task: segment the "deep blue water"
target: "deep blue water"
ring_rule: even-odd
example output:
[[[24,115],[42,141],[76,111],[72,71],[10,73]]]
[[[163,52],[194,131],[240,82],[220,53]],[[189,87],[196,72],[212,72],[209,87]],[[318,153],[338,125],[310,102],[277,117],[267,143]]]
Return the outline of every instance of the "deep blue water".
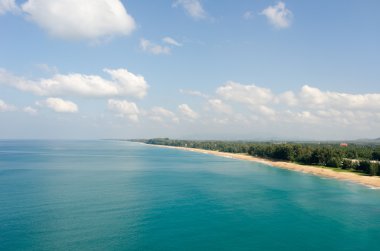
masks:
[[[378,250],[380,246],[380,191],[347,182],[332,180],[275,168],[260,164],[177,150],[161,148],[134,143],[111,141],[0,141],[0,250],[220,250],[287,250],[291,251],[326,250]]]

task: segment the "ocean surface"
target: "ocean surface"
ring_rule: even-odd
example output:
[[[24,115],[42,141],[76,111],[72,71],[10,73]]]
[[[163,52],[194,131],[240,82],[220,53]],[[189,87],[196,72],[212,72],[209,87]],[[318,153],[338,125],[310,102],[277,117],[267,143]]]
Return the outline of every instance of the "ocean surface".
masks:
[[[180,150],[162,148],[135,143],[116,141],[0,141],[0,250],[208,250],[257,250],[261,251],[282,250],[296,251],[327,250],[380,250],[380,191],[348,182],[322,178],[310,175],[275,168],[261,164],[236,160]]]

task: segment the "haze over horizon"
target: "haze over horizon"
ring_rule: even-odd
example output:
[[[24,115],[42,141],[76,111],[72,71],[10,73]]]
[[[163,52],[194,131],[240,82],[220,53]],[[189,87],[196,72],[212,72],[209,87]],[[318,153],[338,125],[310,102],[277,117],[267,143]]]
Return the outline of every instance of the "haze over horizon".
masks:
[[[246,0],[242,1],[178,0],[157,1],[119,0],[0,0],[0,138],[29,139],[76,139],[169,137],[191,139],[240,139],[351,140],[365,138],[374,139],[379,137],[380,119],[380,17],[378,13],[380,2],[376,0],[360,1],[274,1]]]

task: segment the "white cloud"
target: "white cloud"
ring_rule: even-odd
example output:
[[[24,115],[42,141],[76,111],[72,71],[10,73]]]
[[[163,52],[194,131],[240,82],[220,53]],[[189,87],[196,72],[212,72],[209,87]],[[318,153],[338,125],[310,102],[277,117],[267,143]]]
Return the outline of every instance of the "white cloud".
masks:
[[[202,5],[200,1],[201,0],[178,0],[173,3],[174,8],[179,6],[183,8],[189,16],[191,16],[193,19],[198,20],[207,18],[207,14]]]
[[[139,121],[139,117],[138,116],[140,112],[137,106],[134,102],[130,102],[126,100],[119,100],[111,99],[109,100],[108,101],[108,109],[117,113],[119,116],[126,117],[133,122],[137,122]]]
[[[35,115],[39,112],[37,110],[30,106],[28,106],[23,109],[24,112],[29,114],[31,115]]]
[[[212,99],[208,100],[208,105],[215,111],[219,113],[230,114],[232,112],[232,108],[229,105],[225,104],[222,100],[218,99]]]
[[[16,109],[16,107],[12,105],[5,103],[4,101],[0,99],[0,112],[4,112],[17,110]]]
[[[78,106],[74,103],[70,101],[61,99],[62,98],[47,98],[42,104],[46,106],[56,112],[63,113],[74,113],[78,112]]]
[[[255,106],[266,105],[284,104],[295,109],[308,107],[307,108],[312,110],[325,109],[356,110],[380,111],[380,93],[355,94],[351,94],[340,92],[323,91],[305,84],[297,94],[292,91],[288,91],[279,94],[275,94],[269,89],[252,85],[244,85],[233,82],[228,82],[228,83],[220,87],[216,91],[223,99]]]
[[[162,107],[154,107],[153,106],[152,111],[155,115],[157,115],[165,117],[171,117],[169,118],[175,117],[175,114],[172,112]]]
[[[299,92],[288,91],[279,94],[275,94],[269,89],[260,87],[253,85],[243,85],[238,83],[230,82],[217,89],[217,94],[221,96],[225,101],[229,101],[235,104],[245,104],[249,111],[244,113],[249,117],[249,113],[259,118],[261,122],[269,121],[274,121],[287,123],[299,126],[305,124],[316,126],[334,126],[338,128],[351,125],[355,128],[363,128],[364,123],[369,129],[380,125],[380,93],[354,94],[339,92],[323,91],[317,88],[306,85],[302,87]],[[220,101],[214,100],[208,102],[208,106],[214,107],[214,111],[220,113],[223,109]],[[234,113],[226,113],[222,120],[229,123],[233,121]],[[211,117],[220,119],[217,114],[208,114]]]
[[[142,98],[146,95],[148,86],[143,76],[134,74],[125,69],[104,69],[104,72],[110,75],[112,80],[108,80],[96,75],[86,75],[77,73],[64,75],[62,74],[55,74],[52,78],[35,80],[30,80],[16,76],[0,68],[0,84],[5,84],[16,88],[22,91],[30,92],[37,95],[44,96],[72,96],[95,97],[134,96],[132,97]]]
[[[147,92],[148,86],[143,76],[139,75],[136,75],[130,72],[126,69],[105,69],[105,73],[106,71],[118,85],[119,93],[122,93],[122,95],[127,95],[134,96],[139,98],[143,98],[146,94]]]
[[[92,40],[115,35],[129,35],[135,28],[135,22],[132,16],[128,14],[125,8],[120,0],[53,0],[29,0],[21,6],[22,10],[28,15],[28,19],[34,22],[49,33],[54,36],[66,39],[88,39]]]
[[[179,122],[179,120],[175,114],[173,112],[166,109],[162,107],[153,107],[150,112],[149,117],[152,120],[160,122],[164,122],[168,120],[172,122],[177,123]]]
[[[314,114],[310,111],[306,110],[302,111],[292,111],[288,110],[284,112],[282,118],[279,118],[283,121],[289,123],[295,123],[299,125],[308,124],[316,124],[321,122],[320,118]]]
[[[291,91],[287,91],[277,96],[277,100],[279,103],[283,103],[289,106],[296,106],[298,104],[298,100],[294,93]]]
[[[208,98],[209,96],[201,92],[193,90],[187,90],[181,89],[178,91],[182,94],[186,94],[187,95],[200,97],[204,98]]]
[[[302,87],[302,88],[299,94],[299,99],[301,99],[304,105],[314,109],[321,108],[351,109],[376,110],[380,111],[380,93],[366,94],[349,94],[345,93],[333,92],[328,91],[324,92],[317,88],[306,85]]]
[[[301,99],[305,102],[307,106],[321,106],[327,103],[327,95],[321,91],[317,88],[311,87],[307,85],[306,85],[304,86],[303,86],[299,95]]]
[[[269,105],[284,104],[287,106],[295,108],[307,108],[315,110],[320,109],[328,109],[332,108],[337,109],[376,110],[380,111],[380,93],[360,94],[351,94],[339,92],[323,91],[317,88],[306,85],[303,86],[300,91],[296,94],[292,91],[288,91],[276,95],[269,89],[252,85],[243,85],[239,83],[230,82],[218,88],[216,93],[224,99],[230,101],[247,104],[254,107],[258,107],[261,105]]]
[[[141,39],[140,42],[140,47],[143,51],[151,53],[156,55],[165,54],[170,54],[170,50],[171,51],[169,47],[165,46],[158,45],[146,39]]]
[[[170,37],[164,37],[162,40],[163,42],[169,44],[169,45],[173,45],[179,47],[183,46],[182,45],[182,44]]]
[[[18,13],[19,9],[17,5],[15,0],[0,0],[0,15],[2,15],[8,12]]]
[[[286,28],[290,27],[293,18],[293,14],[290,10],[286,8],[285,3],[280,1],[276,5],[272,6],[269,6],[261,12],[268,20],[269,22],[277,28]]]
[[[191,120],[197,119],[199,116],[196,112],[191,109],[187,104],[182,104],[178,106],[179,109],[182,114],[183,115],[187,118]]]
[[[292,123],[297,125],[314,124],[314,125],[333,126],[336,130],[340,130],[344,128],[351,128],[352,133],[359,128],[363,126],[375,126],[375,128],[379,126],[380,122],[379,120],[376,120],[376,113],[368,111],[354,110],[339,110],[328,108],[323,110],[315,110],[291,111],[289,110],[284,112],[280,120],[288,123]]]
[[[216,93],[225,99],[228,100],[251,105],[261,105],[273,101],[274,97],[270,89],[259,87],[255,85],[243,85],[239,83],[233,82],[228,82],[228,83],[218,88]]]
[[[264,105],[260,105],[258,111],[263,115],[269,118],[274,119],[275,119],[276,113],[277,112],[273,109],[269,107]]]

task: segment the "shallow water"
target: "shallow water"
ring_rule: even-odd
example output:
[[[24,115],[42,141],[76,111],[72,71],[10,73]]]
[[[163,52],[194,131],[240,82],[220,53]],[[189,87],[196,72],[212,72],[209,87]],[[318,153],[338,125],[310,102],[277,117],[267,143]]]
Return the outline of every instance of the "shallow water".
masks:
[[[244,250],[376,250],[380,245],[380,191],[348,182],[322,178],[310,175],[274,168],[261,164],[172,149],[161,148],[129,142],[105,141],[0,141],[0,250]]]

